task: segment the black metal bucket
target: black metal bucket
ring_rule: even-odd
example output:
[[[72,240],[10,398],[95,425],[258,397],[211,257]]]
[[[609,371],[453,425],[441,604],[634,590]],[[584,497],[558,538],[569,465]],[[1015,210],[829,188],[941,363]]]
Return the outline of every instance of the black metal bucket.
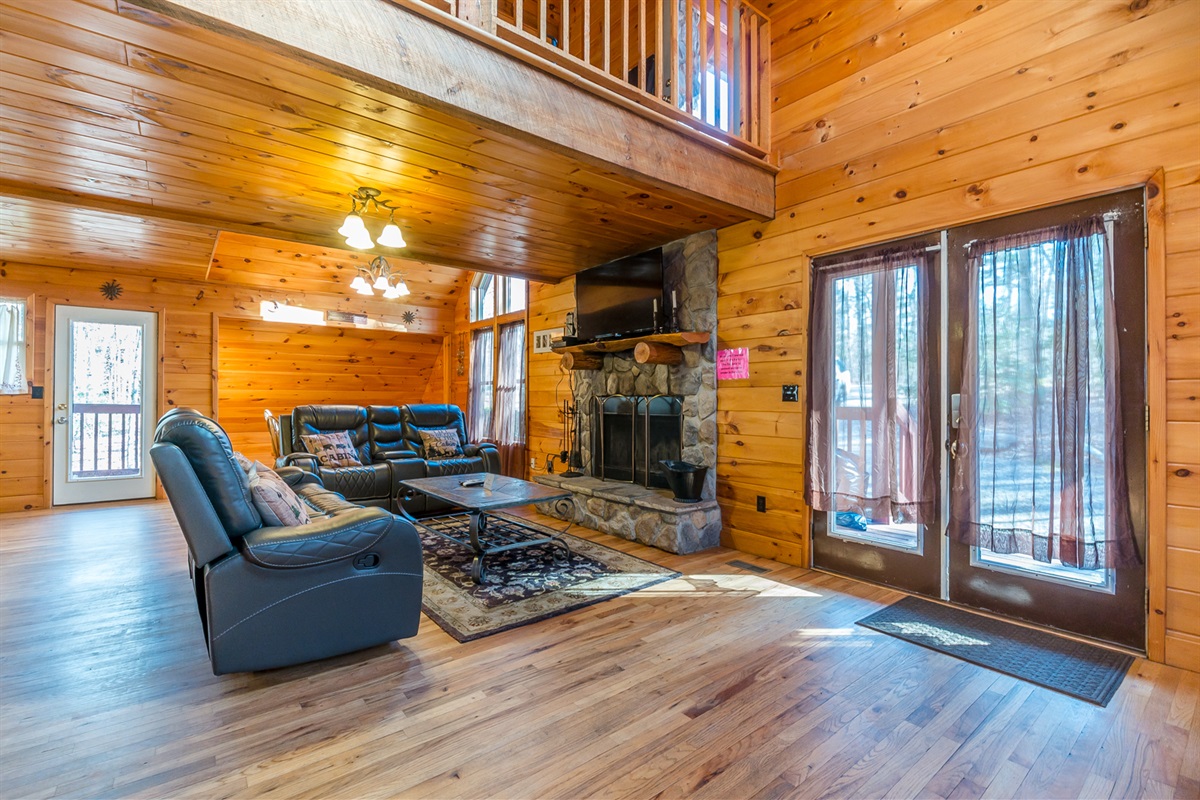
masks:
[[[682,503],[695,503],[700,501],[708,467],[683,461],[664,460],[659,461],[667,481],[675,496],[674,501]]]

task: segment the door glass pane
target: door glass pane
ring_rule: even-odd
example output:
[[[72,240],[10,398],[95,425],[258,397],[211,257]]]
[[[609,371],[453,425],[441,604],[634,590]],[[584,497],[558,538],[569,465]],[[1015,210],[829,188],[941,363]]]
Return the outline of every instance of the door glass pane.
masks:
[[[70,454],[71,464],[68,479],[73,480],[136,476],[142,474],[141,445],[143,386],[143,328],[136,325],[72,321],[70,330],[71,382]]]
[[[979,545],[974,556],[980,562],[1094,586],[1110,585],[1111,569],[1079,570],[1063,564],[1054,544],[1062,525],[1067,493],[1084,492],[1082,529],[1103,530],[1106,524],[1105,345],[1103,289],[1105,285],[1103,236],[1091,236],[1089,295],[1075,300],[1087,307],[1077,318],[1088,322],[1085,384],[1087,399],[1079,460],[1079,480],[1065,486],[1061,453],[1050,443],[1064,436],[1063,410],[1055,401],[1063,377],[1055,367],[1063,358],[1056,350],[1056,325],[1056,295],[1064,290],[1058,285],[1062,245],[1052,240],[984,255],[980,271],[977,305],[979,427],[975,445],[978,457],[980,521],[1005,534],[997,541],[1013,541],[1004,554]]]
[[[891,471],[914,469],[919,460],[916,421],[922,417],[917,406],[921,376],[918,362],[919,336],[916,310],[919,300],[915,266],[890,271],[852,275],[834,281],[834,375],[829,376],[835,386],[833,415],[837,494],[870,497],[885,493],[876,483],[898,483]],[[829,530],[836,535],[902,549],[921,551],[920,525],[889,519],[870,519],[852,510],[835,513]],[[888,369],[894,369],[895,397],[887,397]],[[892,460],[887,457],[886,437],[892,437]]]

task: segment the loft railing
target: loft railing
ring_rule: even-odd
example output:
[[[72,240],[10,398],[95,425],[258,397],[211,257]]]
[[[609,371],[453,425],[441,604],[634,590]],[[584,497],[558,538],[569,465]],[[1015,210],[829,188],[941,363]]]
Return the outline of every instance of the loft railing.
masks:
[[[77,478],[109,477],[141,474],[141,405],[75,403],[72,408],[71,474]]]
[[[496,22],[499,36],[542,54],[590,79],[761,157],[769,147],[769,20],[742,0],[499,0]]]
[[[768,152],[770,132],[770,27],[768,18],[743,0],[421,0],[424,4],[455,15],[607,89],[763,159]]]

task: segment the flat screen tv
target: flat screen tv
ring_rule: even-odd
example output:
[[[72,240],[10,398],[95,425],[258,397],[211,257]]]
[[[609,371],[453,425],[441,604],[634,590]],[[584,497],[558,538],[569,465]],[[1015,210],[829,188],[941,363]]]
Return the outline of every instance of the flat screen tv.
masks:
[[[575,285],[577,337],[585,341],[641,335],[652,331],[655,326],[654,309],[656,301],[661,320],[664,309],[663,270],[662,248],[619,259],[576,273]]]

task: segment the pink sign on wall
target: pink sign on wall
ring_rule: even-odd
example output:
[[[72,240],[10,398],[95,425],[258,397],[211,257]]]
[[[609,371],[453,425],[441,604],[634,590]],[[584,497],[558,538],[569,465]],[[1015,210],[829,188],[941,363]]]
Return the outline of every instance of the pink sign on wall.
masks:
[[[749,353],[748,348],[737,348],[733,349],[718,350],[716,363],[717,375],[717,380],[730,380],[745,379],[749,377]]]

